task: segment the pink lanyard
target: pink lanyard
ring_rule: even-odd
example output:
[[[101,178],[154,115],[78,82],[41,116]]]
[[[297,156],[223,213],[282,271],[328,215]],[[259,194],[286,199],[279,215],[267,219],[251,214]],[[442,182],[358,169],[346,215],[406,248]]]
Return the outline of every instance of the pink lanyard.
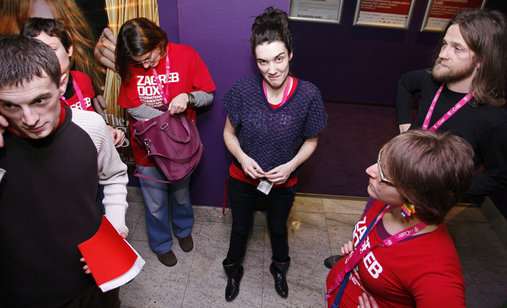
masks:
[[[83,94],[74,78],[72,81],[72,82],[74,89],[78,97],[79,101],[81,104],[83,110],[86,110],[86,105]],[[70,106],[66,98],[62,95],[61,94],[60,99],[64,101],[66,105],[70,107]]]
[[[432,131],[436,130],[446,121],[453,115],[469,101],[474,96],[470,93],[469,93],[464,97],[457,103],[432,126],[429,130]],[[437,92],[427,113],[423,124],[422,129],[426,130],[428,129],[429,123],[437,101],[443,89],[444,85],[443,83]]]
[[[160,92],[163,98],[164,102],[164,104],[168,104],[169,93],[168,89],[169,85],[170,63],[168,55],[168,51],[166,51],[166,62],[165,66],[166,70],[166,74],[165,72],[167,82],[165,90],[165,92],[159,78],[159,76],[154,67],[152,70],[154,75]]]
[[[281,103],[278,105],[280,106],[284,104],[287,101],[288,97],[289,90],[291,87],[292,83],[292,79],[289,75],[289,80],[288,80],[284,90]],[[266,83],[264,79],[263,80],[263,89],[267,100],[268,100],[268,96],[267,92]],[[289,83],[290,80],[290,85]]]
[[[370,246],[370,242],[366,240],[361,243],[359,247],[352,251],[347,257],[345,261],[345,265],[341,272],[339,273],[331,287],[327,290],[326,295],[327,293],[326,299],[330,299],[332,292],[338,288],[342,282],[346,274],[352,270],[360,260],[374,248],[378,245],[382,247],[388,247],[424,229],[426,225],[423,221],[394,235],[386,239],[382,242],[374,246]],[[386,205],[381,212],[374,221],[372,221],[373,226],[369,227],[368,233],[363,235],[365,239],[369,232],[373,229],[388,210],[389,210],[390,206]]]

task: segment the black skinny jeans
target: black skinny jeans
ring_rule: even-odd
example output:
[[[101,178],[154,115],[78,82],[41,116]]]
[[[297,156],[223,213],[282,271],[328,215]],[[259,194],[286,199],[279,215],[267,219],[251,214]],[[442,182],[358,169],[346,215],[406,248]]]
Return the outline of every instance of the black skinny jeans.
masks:
[[[287,221],[294,199],[296,190],[296,186],[285,188],[272,188],[270,192],[267,196],[256,189],[256,186],[232,178],[229,178],[228,191],[230,199],[233,222],[228,253],[224,264],[232,264],[238,262],[242,262],[246,249],[248,237],[252,229],[255,205],[258,198],[266,205],[267,223],[270,236],[272,251],[272,261],[281,263],[290,261],[289,254],[287,225]]]

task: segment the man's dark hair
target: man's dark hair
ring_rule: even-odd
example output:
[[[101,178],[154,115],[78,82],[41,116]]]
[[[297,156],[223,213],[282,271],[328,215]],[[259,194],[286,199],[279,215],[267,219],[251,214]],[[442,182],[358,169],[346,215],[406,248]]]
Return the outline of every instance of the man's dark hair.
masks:
[[[30,18],[27,23],[23,26],[22,35],[33,37],[39,36],[41,32],[45,32],[47,35],[58,38],[67,52],[72,45],[72,41],[63,24],[57,20],[37,17],[38,18]]]
[[[31,80],[36,76],[41,78],[48,75],[58,88],[61,75],[59,62],[55,52],[49,46],[38,40],[20,35],[0,36],[0,87],[9,86],[17,86]]]
[[[475,53],[476,61],[481,63],[476,75],[472,81],[472,90],[474,94],[475,101],[479,104],[489,103],[496,106],[504,105],[505,101],[505,94],[507,67],[507,37],[505,16],[500,11],[492,11],[481,9],[470,9],[458,13],[449,23],[444,32],[444,36],[450,26],[454,24],[459,25],[459,29],[463,38],[472,51]]]

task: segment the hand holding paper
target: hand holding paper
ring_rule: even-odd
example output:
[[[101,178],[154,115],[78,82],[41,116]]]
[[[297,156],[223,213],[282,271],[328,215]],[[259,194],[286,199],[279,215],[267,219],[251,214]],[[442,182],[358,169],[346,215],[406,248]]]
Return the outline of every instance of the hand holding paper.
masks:
[[[88,240],[78,245],[83,257],[81,261],[87,263],[82,267],[86,274],[91,273],[100,289],[105,292],[125,284],[134,278],[141,270],[145,263],[139,254],[123,239],[128,235],[124,231],[121,236],[114,228],[104,215],[100,228],[96,234]]]

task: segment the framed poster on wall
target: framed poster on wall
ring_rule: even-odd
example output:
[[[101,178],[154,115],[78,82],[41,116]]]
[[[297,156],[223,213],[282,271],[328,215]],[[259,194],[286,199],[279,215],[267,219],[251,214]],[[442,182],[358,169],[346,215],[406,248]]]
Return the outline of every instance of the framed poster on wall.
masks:
[[[456,14],[465,9],[476,8],[483,8],[485,4],[486,0],[429,0],[424,19],[421,27],[421,31],[443,31],[443,30],[447,24]]]
[[[409,24],[412,13],[414,0],[358,0],[354,20],[354,25],[359,25],[381,27],[385,27],[403,29],[407,29]]]
[[[339,24],[341,19],[341,15],[343,0],[291,0],[289,15],[290,20],[297,20],[315,22],[330,23],[334,23]]]

